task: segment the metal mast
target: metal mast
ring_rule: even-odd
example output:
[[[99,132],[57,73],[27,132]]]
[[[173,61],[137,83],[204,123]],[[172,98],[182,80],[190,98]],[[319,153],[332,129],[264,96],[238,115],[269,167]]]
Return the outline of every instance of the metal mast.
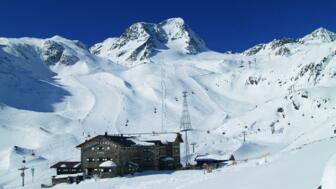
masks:
[[[190,162],[190,154],[188,138],[188,131],[192,130],[192,128],[189,111],[188,108],[187,96],[187,92],[185,90],[183,93],[183,109],[181,118],[180,122],[180,126],[181,132],[183,132],[185,133],[185,137],[184,141],[185,145],[185,165],[188,166]]]

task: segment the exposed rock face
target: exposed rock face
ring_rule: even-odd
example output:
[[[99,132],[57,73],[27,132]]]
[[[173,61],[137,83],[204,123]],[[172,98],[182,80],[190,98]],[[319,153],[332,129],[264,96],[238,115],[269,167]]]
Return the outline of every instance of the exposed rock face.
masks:
[[[46,40],[43,45],[42,50],[42,54],[44,62],[49,65],[54,65],[59,62],[62,64],[68,65],[72,65],[79,61],[79,58],[74,55],[67,53],[65,53],[65,48],[59,43],[55,41],[51,40]],[[85,47],[81,44],[83,43],[77,43],[81,49]]]
[[[284,47],[280,47],[275,53],[275,55],[284,56],[290,55],[291,53],[292,52],[288,49],[290,48]]]
[[[246,85],[259,85],[257,84],[261,81],[261,77],[259,76],[249,76],[247,80],[246,81]]]
[[[317,63],[312,62],[302,67],[300,71],[296,77],[295,76],[295,80],[298,80],[303,77],[306,76],[308,77],[308,82],[312,83],[312,84],[316,85],[321,79],[322,78],[326,76],[326,67],[336,55],[335,52],[333,52],[326,57],[322,58],[322,60]],[[329,75],[331,75],[330,73]]]
[[[246,52],[245,50],[243,54],[248,55],[246,56],[251,56],[256,54],[260,51],[265,48],[265,44],[259,44],[254,46],[251,48],[246,50]]]
[[[64,47],[56,42],[51,40],[48,40],[44,42],[42,51],[42,55],[44,60],[46,64],[51,65],[53,65],[57,63],[61,58],[64,48]]]
[[[287,44],[292,43],[294,43],[298,41],[290,38],[284,38],[282,39],[273,40],[270,44],[271,49],[273,49],[273,50],[277,48],[282,47]]]
[[[244,52],[245,55],[250,56],[254,55],[260,52],[261,51],[269,51],[269,53],[279,56],[285,56],[290,55],[291,51],[290,50],[286,45],[299,42],[298,41],[298,40],[288,38],[285,38],[281,39],[276,39],[271,42],[267,44],[259,44],[245,51]]]
[[[68,65],[72,65],[79,61],[79,58],[73,55],[67,55],[63,53],[61,57],[59,62],[62,64]]]

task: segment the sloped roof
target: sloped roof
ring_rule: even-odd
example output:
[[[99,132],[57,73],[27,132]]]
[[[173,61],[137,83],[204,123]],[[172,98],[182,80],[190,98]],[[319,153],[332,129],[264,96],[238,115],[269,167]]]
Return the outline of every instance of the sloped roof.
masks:
[[[223,161],[234,160],[234,159],[233,155],[227,154],[223,155],[215,154],[206,154],[204,155],[198,155],[195,159],[195,161]]]
[[[59,162],[51,166],[50,168],[79,168],[81,164],[81,162],[75,161],[63,161]]]
[[[163,144],[165,144],[177,141],[178,142],[183,142],[183,140],[181,134],[177,133],[165,133],[163,134],[159,133],[155,133],[151,135],[139,135],[137,138],[138,140],[143,141],[156,143],[157,142]]]
[[[77,147],[81,147],[88,142],[101,139],[106,139],[108,140],[116,143],[123,146],[129,146],[134,145],[136,144],[132,141],[127,139],[132,138],[132,137],[125,136],[119,135],[98,135],[78,145]]]
[[[179,133],[156,133],[152,134],[138,134],[133,136],[131,135],[124,136],[122,135],[98,135],[78,145],[77,147],[81,147],[88,142],[96,140],[105,139],[106,139],[113,142],[123,146],[131,146],[135,145],[146,146],[153,145],[150,143],[155,143],[166,144],[169,142],[175,142],[175,141],[179,142],[183,142],[182,135]]]
[[[174,158],[172,157],[167,157],[169,156],[159,159],[162,161],[174,161]]]

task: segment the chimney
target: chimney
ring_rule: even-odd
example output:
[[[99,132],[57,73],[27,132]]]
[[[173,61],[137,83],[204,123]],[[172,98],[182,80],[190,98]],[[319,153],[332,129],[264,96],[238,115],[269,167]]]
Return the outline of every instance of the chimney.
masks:
[[[108,136],[108,132],[106,130],[105,135],[106,136]]]

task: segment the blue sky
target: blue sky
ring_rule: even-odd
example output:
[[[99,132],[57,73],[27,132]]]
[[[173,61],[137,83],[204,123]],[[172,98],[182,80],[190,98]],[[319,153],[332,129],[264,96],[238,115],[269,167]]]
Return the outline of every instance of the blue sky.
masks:
[[[172,0],[168,1],[150,0],[60,0],[0,0],[0,37],[21,37],[26,36],[44,38],[59,35],[68,38],[81,40],[89,46],[106,38],[118,36],[131,24],[139,21],[152,22],[156,23],[171,17],[182,17],[192,29],[202,37],[211,49],[219,51],[241,51],[258,43],[267,42],[275,38],[289,37],[298,38],[310,32],[319,27],[324,27],[332,31],[336,31],[336,1],[328,0],[224,0],[220,1],[210,0]]]

